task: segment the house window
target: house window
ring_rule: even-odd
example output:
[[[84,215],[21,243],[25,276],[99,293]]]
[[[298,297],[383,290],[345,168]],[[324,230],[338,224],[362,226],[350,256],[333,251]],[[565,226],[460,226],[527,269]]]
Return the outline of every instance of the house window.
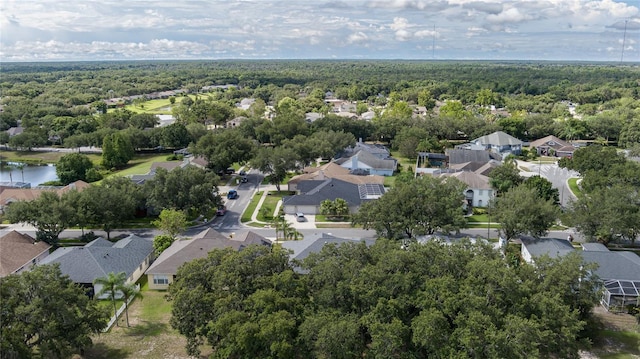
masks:
[[[167,276],[163,275],[154,275],[153,282],[154,284],[159,285],[167,285],[169,284],[169,280]]]

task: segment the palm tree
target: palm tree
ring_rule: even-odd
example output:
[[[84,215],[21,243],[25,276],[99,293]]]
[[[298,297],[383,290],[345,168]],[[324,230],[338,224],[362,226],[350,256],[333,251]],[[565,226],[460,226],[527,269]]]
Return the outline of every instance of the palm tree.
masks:
[[[106,277],[102,277],[94,279],[94,284],[98,284],[103,285],[101,289],[96,295],[98,298],[104,294],[108,294],[113,304],[114,312],[114,316],[117,317],[116,298],[117,293],[122,290],[120,288],[125,284],[126,278],[126,272],[121,272],[117,274],[110,272]],[[117,318],[116,319],[116,326],[117,324]]]
[[[124,284],[119,287],[119,290],[122,292],[125,305],[126,320],[127,328],[131,325],[129,323],[128,312],[128,304],[130,299],[132,300],[136,298],[143,298],[139,287],[132,283]]]

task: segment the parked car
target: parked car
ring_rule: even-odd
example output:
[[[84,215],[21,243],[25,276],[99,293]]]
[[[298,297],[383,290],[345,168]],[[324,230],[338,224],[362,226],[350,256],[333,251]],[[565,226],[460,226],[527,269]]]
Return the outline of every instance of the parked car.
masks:
[[[227,174],[231,174],[235,173],[235,169],[231,167],[230,167],[226,169],[225,172]]]
[[[240,181],[242,183],[247,183],[248,181],[247,177],[245,177],[243,176]]]
[[[224,216],[226,213],[226,206],[219,206],[216,212],[216,216]]]
[[[236,190],[229,190],[229,192],[227,194],[227,198],[230,199],[235,199],[239,197],[239,196]]]
[[[239,173],[240,176],[245,176],[246,175],[246,171],[245,170],[241,170]]]
[[[297,222],[306,222],[306,218],[303,213],[296,213],[296,218]]]

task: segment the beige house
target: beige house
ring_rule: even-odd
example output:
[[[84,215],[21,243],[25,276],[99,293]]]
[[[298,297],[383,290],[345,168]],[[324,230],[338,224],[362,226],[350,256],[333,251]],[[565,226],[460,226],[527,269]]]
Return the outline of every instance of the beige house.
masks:
[[[208,253],[215,249],[232,248],[238,251],[251,244],[266,245],[270,246],[272,243],[265,238],[251,231],[244,232],[229,238],[210,228],[201,232],[193,238],[176,240],[171,246],[161,253],[155,261],[146,272],[150,289],[161,290],[166,290],[174,280],[179,267],[188,262],[197,259],[207,257]]]
[[[0,277],[4,277],[13,274],[28,270],[34,265],[39,263],[48,256],[51,246],[44,242],[38,241],[26,234],[22,234],[14,230],[0,237]]]

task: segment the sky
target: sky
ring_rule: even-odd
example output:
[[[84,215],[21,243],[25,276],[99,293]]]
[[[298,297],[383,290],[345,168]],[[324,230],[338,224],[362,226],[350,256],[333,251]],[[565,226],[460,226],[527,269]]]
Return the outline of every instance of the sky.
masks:
[[[596,61],[640,62],[640,0],[286,0],[127,0],[0,0],[0,62],[47,61],[183,59],[408,59]]]

